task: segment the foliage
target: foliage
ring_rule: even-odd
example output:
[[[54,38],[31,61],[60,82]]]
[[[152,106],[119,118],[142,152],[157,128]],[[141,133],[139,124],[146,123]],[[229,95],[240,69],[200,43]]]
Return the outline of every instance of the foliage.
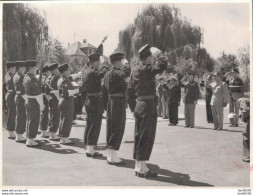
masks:
[[[224,74],[229,71],[231,71],[232,68],[238,67],[238,62],[236,56],[237,55],[231,54],[227,54],[223,51],[220,56],[216,59],[216,63],[215,70]]]
[[[62,43],[56,38],[51,38],[50,43],[50,48],[49,61],[53,63],[53,62],[57,62],[57,63],[61,64],[65,62],[66,62],[67,58],[66,59],[65,49],[63,47]]]
[[[179,9],[165,4],[157,4],[155,5],[150,5],[144,8],[142,12],[138,14],[134,21],[134,24],[129,25],[123,30],[119,34],[119,44],[118,48],[122,50],[126,55],[128,59],[136,55],[141,46],[147,43],[160,49],[164,52],[167,51],[169,52],[178,48],[182,48],[186,45],[190,45],[195,48],[200,46],[202,38],[202,34],[201,30],[199,26],[192,26],[189,21],[182,17]],[[189,55],[190,52],[188,46],[187,51]]]
[[[250,52],[249,46],[245,46],[247,47],[242,47],[238,50],[237,55],[237,57],[239,65],[238,70],[239,68],[240,76],[244,82],[246,87],[246,90],[249,91],[250,89],[250,59],[249,50]]]

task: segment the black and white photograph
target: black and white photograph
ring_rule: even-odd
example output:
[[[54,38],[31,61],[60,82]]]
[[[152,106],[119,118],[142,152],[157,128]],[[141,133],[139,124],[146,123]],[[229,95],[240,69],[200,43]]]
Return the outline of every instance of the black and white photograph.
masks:
[[[250,177],[253,167],[250,160],[250,83],[252,44],[252,4],[250,0],[238,0],[209,3],[164,1],[158,3],[151,1],[120,2],[64,1],[49,1],[1,2],[2,16],[2,68],[2,156],[2,172],[1,187],[15,186],[17,188],[76,187],[87,188],[91,187],[128,188],[144,187],[167,188],[235,188],[246,189],[251,187]]]

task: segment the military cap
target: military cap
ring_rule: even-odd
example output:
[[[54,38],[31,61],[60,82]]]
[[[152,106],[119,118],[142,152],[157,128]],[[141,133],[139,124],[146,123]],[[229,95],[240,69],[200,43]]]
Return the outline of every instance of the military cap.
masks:
[[[69,69],[69,65],[67,64],[63,64],[59,66],[58,69],[60,73],[62,73],[67,70]]]
[[[8,62],[6,63],[7,69],[17,66],[16,65],[16,63],[14,62]]]
[[[100,54],[95,53],[90,55],[89,55],[88,59],[89,57],[89,61],[99,61],[100,55]]]
[[[49,65],[48,69],[50,70],[48,71],[52,71],[58,68],[58,64],[56,63],[52,63],[54,64]]]
[[[24,61],[16,61],[15,64],[17,68],[22,67],[26,67],[26,62]]]
[[[122,52],[117,51],[113,52],[110,56],[110,60],[113,61],[120,61],[124,58],[124,54]]]
[[[144,59],[149,56],[151,55],[151,53],[150,48],[151,48],[149,44],[147,44],[145,45],[139,49],[138,53],[140,58],[143,59]]]
[[[34,60],[27,60],[26,63],[26,67],[35,67],[37,64],[38,63]]]
[[[44,73],[48,71],[49,71],[49,66],[47,65],[43,67],[42,72]]]

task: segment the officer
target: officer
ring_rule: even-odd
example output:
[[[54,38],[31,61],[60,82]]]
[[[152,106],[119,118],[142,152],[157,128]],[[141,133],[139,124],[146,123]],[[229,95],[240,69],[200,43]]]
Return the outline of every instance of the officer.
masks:
[[[121,61],[125,55],[120,52],[115,52],[110,55],[110,60],[113,68],[105,74],[104,79],[104,84],[105,90],[102,91],[109,97],[108,103],[104,106],[107,107],[107,131],[106,135],[107,145],[107,163],[111,165],[122,165],[126,163],[122,162],[117,155],[116,151],[118,151],[120,147],[124,132],[125,128],[126,116],[126,89],[127,87],[125,79],[127,77],[130,75],[130,68],[126,66],[122,67]]]
[[[135,136],[134,153],[133,158],[136,160],[135,169],[136,176],[141,177],[156,177],[157,173],[150,171],[146,165],[146,161],[149,160],[153,146],[155,137],[157,121],[157,106],[156,87],[156,83],[155,79],[156,75],[167,69],[167,63],[164,56],[161,52],[152,54],[150,50],[150,45],[146,44],[138,51],[141,62],[132,72],[128,86],[127,93],[127,99],[131,110],[134,114],[136,120],[135,127]],[[159,57],[155,63],[153,55]]]
[[[47,96],[48,94],[49,104],[49,139],[53,141],[59,141],[60,139],[56,134],[57,130],[58,131],[60,119],[60,111],[58,106],[59,100],[59,91],[57,85],[57,83],[60,77],[60,73],[58,70],[58,64],[56,63],[54,63],[49,66],[49,71],[51,71],[51,76],[48,77],[46,83],[48,87]]]
[[[30,61],[26,61],[27,70],[28,70],[27,74],[25,75],[23,83],[24,85],[25,92],[27,96],[26,109],[27,116],[26,129],[27,133],[26,134],[27,138],[26,145],[28,147],[35,147],[40,146],[38,145],[40,144],[33,140],[35,139],[38,132],[39,125],[40,119],[40,111],[44,109],[43,99],[43,95],[41,92],[41,86],[38,79],[36,77],[37,66],[37,62],[33,60],[28,60]]]
[[[83,78],[83,84],[82,89],[84,94],[85,93],[86,94],[85,107],[87,114],[86,121],[86,127],[84,135],[84,143],[86,147],[86,156],[95,158],[97,157],[101,157],[102,155],[101,153],[95,152],[94,148],[97,144],[100,132],[102,119],[102,115],[104,110],[103,106],[103,102],[101,94],[101,80],[104,76],[107,70],[104,66],[100,70],[100,60],[99,62],[100,54],[91,54],[89,57],[89,63],[91,67],[91,68],[84,73]]]
[[[75,88],[71,82],[74,79],[81,76],[82,72],[80,72],[74,75],[70,75],[69,65],[67,64],[62,64],[62,65],[58,67],[58,69],[61,74],[61,76],[57,83],[57,86],[59,90],[59,97],[60,95],[59,102],[60,115],[59,134],[60,138],[61,136],[60,142],[61,144],[66,145],[73,144],[69,138],[68,138],[70,134],[71,131],[74,112],[74,95],[78,93],[79,93],[79,88]]]
[[[17,61],[16,64],[16,68],[17,70],[15,74],[13,79],[16,93],[15,99],[16,109],[16,124],[15,128],[16,136],[16,142],[25,142],[27,138],[23,137],[24,132],[25,134],[26,128],[26,119],[25,100],[27,99],[25,93],[24,84],[23,86],[23,81],[26,69],[26,62],[24,61]]]
[[[11,139],[15,139],[15,137],[16,137],[14,132],[15,130],[15,122],[16,112],[16,108],[14,100],[15,96],[15,89],[13,81],[13,78],[15,73],[15,69],[16,63],[14,62],[7,62],[6,65],[7,69],[7,73],[5,76],[5,82],[7,90],[6,98],[7,116],[7,130],[9,135],[8,138]]]
[[[47,96],[49,88],[47,84],[47,82],[46,84],[48,78],[51,74],[50,70],[49,72],[49,68],[47,65],[43,67],[42,72],[41,90],[43,94],[43,100],[45,107],[44,105],[44,110],[42,110],[41,115],[40,125],[41,137],[43,138],[47,138],[49,137],[49,133],[47,132],[49,121],[49,116],[48,118],[49,110],[49,105],[48,100],[46,94]]]

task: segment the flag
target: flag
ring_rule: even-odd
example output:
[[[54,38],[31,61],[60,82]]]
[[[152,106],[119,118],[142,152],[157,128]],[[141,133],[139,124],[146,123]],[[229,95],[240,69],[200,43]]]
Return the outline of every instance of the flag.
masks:
[[[102,41],[103,44],[107,39],[108,35],[107,36],[106,35]]]
[[[103,44],[101,43],[95,52],[96,53],[102,55],[103,55]]]

